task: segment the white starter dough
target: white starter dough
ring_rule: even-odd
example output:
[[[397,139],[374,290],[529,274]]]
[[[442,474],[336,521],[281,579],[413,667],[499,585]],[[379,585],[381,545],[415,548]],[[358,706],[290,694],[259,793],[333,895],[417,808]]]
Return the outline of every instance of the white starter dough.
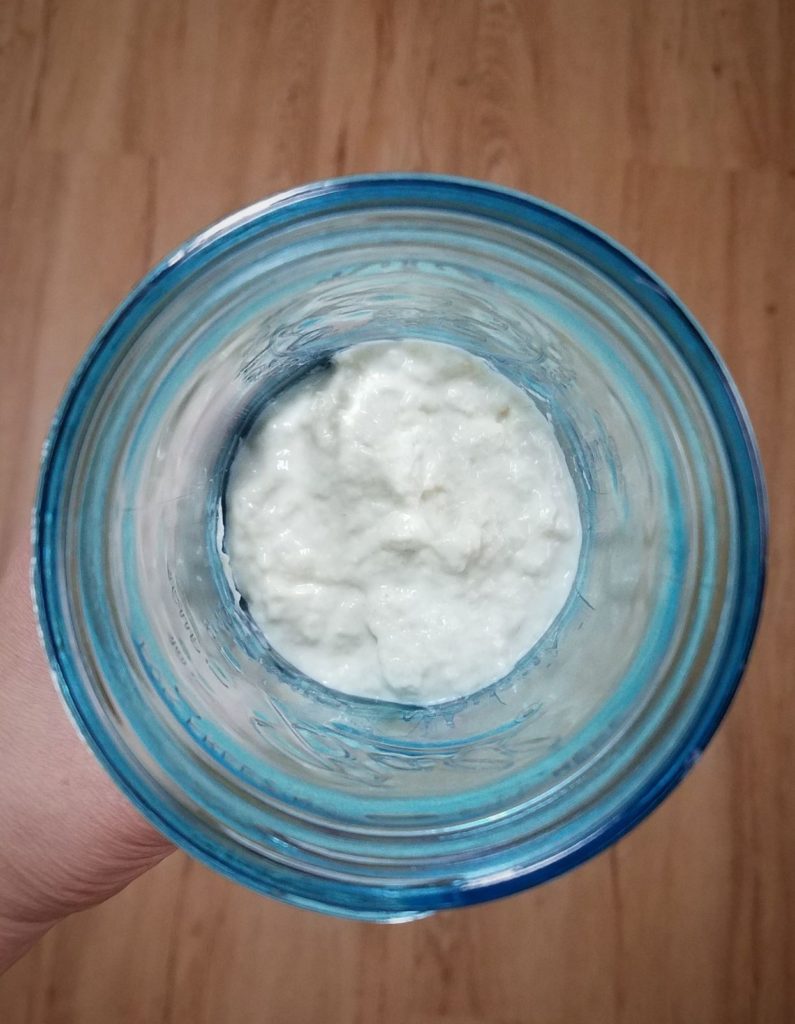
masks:
[[[575,577],[582,540],[576,490],[553,429],[530,397],[484,361],[454,347],[425,340],[358,344],[336,355],[329,373],[313,375],[272,402],[242,443],[231,470],[226,499],[225,543],[233,578],[252,616],[275,650],[306,675],[347,694],[423,705],[467,695],[506,675],[547,630],[564,605]]]

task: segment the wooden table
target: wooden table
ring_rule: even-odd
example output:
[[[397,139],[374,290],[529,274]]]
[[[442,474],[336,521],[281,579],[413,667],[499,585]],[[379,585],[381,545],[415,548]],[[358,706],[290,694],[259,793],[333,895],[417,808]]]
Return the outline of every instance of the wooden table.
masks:
[[[46,424],[68,374],[102,319],[153,261],[202,225],[267,193],[302,181],[373,169],[431,170],[488,179],[535,193],[592,221],[640,254],[676,288],[713,337],[739,383],[758,432],[770,486],[773,526],[769,584],[762,626],[742,692],[703,761],[664,806],[619,845],[563,879],[506,901],[402,926],[372,926],[324,918],[255,897],[178,854],[103,907],[62,923],[0,982],[0,1019],[6,1024],[238,1024],[267,1021],[277,1024],[539,1024],[788,1022],[795,1019],[795,405],[795,4],[790,0],[547,0],[400,0],[0,0],[0,557],[27,512]]]

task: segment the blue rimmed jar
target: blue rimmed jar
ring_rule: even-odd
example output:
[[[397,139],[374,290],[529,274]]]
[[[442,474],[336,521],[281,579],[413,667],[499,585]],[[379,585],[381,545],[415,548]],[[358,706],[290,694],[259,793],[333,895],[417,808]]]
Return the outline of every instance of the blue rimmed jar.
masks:
[[[628,253],[586,224],[527,196],[459,178],[387,175],[324,181],[267,199],[210,227],[162,262],[137,286],[100,332],[63,398],[46,446],[35,515],[34,589],[47,652],[73,719],[112,777],[155,825],[196,856],[242,883],[298,905],[360,918],[394,920],[504,895],[556,875],[613,842],[650,811],[692,765],[724,714],[742,673],[761,607],[767,525],[764,485],[751,429],[731,379],[700,329],[665,285]],[[346,345],[401,336],[443,341],[478,353],[530,392],[556,428],[577,485],[585,538],[576,587],[554,627],[507,678],[469,698],[426,709],[346,698],[300,675],[253,629],[228,583],[223,546],[223,484],[240,435],[272,396]]]

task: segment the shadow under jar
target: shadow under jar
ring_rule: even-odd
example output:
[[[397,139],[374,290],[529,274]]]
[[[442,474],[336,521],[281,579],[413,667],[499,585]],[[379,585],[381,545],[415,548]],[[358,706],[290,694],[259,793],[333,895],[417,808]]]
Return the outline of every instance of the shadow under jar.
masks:
[[[268,199],[211,227],[166,259],[138,286],[107,323],[74,377],[51,431],[42,471],[35,524],[35,592],[47,650],[71,714],[110,774],[155,825],[203,861],[258,890],[295,904],[361,918],[396,920],[503,895],[552,877],[603,848],[649,812],[694,762],[725,712],[745,663],[757,621],[763,583],[767,512],[759,460],[744,410],[723,366],[693,320],[661,282],[623,250],[587,225],[526,196],[463,180],[426,176],[373,176],[318,183]],[[273,652],[235,597],[223,548],[224,484],[239,440],[273,396],[352,343],[405,338],[443,341],[477,354],[529,392],[553,424],[577,487],[584,536],[578,574],[567,604],[548,633],[504,679],[467,698],[423,708],[342,696],[303,676]]]

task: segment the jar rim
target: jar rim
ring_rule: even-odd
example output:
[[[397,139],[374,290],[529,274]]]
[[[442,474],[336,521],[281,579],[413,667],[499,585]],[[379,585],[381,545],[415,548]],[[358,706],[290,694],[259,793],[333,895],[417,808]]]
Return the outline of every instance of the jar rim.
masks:
[[[694,317],[664,283],[627,249],[581,219],[523,193],[464,178],[426,174],[376,174],[326,180],[281,192],[218,221],[166,256],[140,281],[101,328],[70,382],[45,443],[33,523],[33,592],[43,639],[55,682],[74,722],[99,760],[130,799],[155,825],[200,859],[236,879],[270,892],[260,878],[248,877],[243,867],[215,854],[185,822],[176,822],[130,778],[114,752],[112,741],[80,696],[75,666],[59,637],[60,597],[51,582],[58,514],[57,496],[68,450],[77,442],[87,374],[96,363],[109,360],[128,332],[158,298],[168,295],[186,275],[254,233],[265,230],[282,218],[387,204],[468,211],[550,238],[606,273],[643,306],[677,349],[705,394],[719,424],[736,490],[742,542],[740,572],[742,594],[725,648],[713,671],[713,682],[700,717],[667,757],[655,776],[618,818],[596,826],[587,840],[548,864],[533,865],[508,877],[484,877],[474,885],[397,901],[387,913],[355,909],[352,916],[394,919],[443,906],[476,902],[512,892],[552,877],[585,860],[619,838],[653,810],[695,762],[724,716],[737,688],[756,631],[763,595],[768,527],[768,510],[761,462],[747,413],[726,367]],[[290,897],[293,902],[328,910],[322,902]],[[335,912],[350,912],[350,908],[335,904]]]

